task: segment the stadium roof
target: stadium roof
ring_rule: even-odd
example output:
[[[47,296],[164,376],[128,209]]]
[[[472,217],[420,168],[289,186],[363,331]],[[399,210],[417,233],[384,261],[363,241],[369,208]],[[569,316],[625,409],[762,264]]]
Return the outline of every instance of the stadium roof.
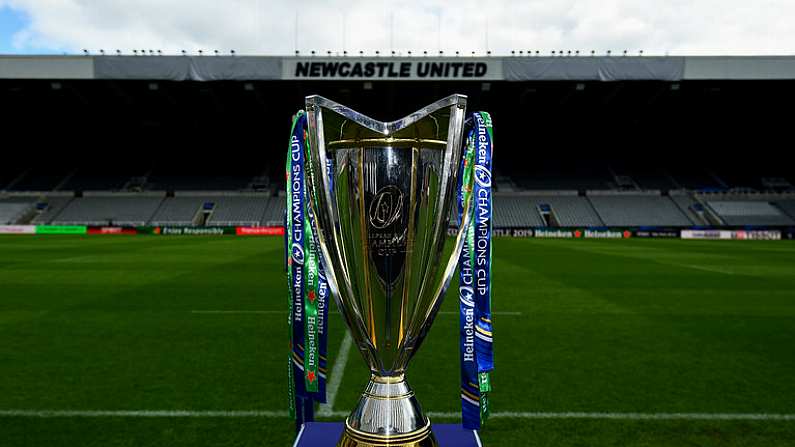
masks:
[[[19,56],[0,56],[0,79],[124,79],[184,81],[245,80],[381,80],[538,81],[608,81],[641,80],[676,81],[685,80],[780,80],[795,79],[795,56],[562,56],[554,57],[534,56],[502,57],[316,57],[242,56]]]

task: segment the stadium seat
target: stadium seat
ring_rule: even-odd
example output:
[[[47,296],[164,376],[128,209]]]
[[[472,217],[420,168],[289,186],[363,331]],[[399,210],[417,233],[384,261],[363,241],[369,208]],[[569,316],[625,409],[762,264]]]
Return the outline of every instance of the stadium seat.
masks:
[[[725,222],[729,225],[790,225],[795,224],[795,221],[775,207],[770,202],[761,200],[757,201],[749,200],[711,200],[707,202],[709,207],[722,217]]]
[[[562,193],[558,195],[535,195],[527,197],[534,206],[544,204],[549,205],[551,209],[551,213],[557,221],[559,225],[565,227],[596,226],[600,226],[604,225],[585,197],[576,196],[576,193]]]
[[[157,195],[110,195],[90,196],[73,199],[52,222],[53,224],[68,225],[107,225],[112,223],[116,225],[145,225],[152,217],[163,200],[163,196]]]
[[[642,195],[630,194],[595,194],[588,197],[605,225],[612,226],[688,226],[694,224],[669,197],[649,194]]]

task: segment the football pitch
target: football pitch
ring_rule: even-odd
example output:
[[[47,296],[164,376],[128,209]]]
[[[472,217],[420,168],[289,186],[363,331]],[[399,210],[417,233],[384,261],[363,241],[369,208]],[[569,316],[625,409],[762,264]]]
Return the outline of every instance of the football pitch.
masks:
[[[577,240],[497,239],[494,246],[494,312],[496,371],[493,377],[492,416],[481,433],[484,446],[795,446],[795,243],[782,241]],[[117,236],[0,236],[0,446],[291,446],[294,424],[286,417],[287,299],[281,238]],[[410,364],[407,377],[433,422],[455,422],[460,411],[456,295],[449,294],[423,347]],[[341,420],[354,405],[369,375],[362,360],[346,341],[344,323],[335,311],[331,318],[329,344],[333,406],[322,410],[329,420]]]

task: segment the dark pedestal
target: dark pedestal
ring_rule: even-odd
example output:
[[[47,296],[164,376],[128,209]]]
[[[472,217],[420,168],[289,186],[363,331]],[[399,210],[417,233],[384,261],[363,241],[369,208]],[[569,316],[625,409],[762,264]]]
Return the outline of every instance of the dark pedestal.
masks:
[[[337,442],[340,438],[344,428],[342,423],[334,423],[310,422],[305,424],[294,444],[294,447],[335,447]],[[480,441],[475,431],[465,429],[459,424],[433,424],[432,428],[440,447],[481,447]]]

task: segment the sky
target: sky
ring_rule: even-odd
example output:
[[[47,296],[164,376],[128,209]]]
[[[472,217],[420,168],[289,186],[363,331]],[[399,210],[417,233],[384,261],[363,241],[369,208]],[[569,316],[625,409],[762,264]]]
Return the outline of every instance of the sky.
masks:
[[[297,50],[306,55],[309,51],[357,54],[422,52],[445,52],[509,54],[511,50],[537,50],[544,54],[562,50],[628,53],[691,55],[718,54],[795,54],[795,0],[502,0],[498,1],[470,0],[447,1],[311,0],[0,0],[0,54],[76,54],[87,48],[91,53],[106,52],[159,49],[166,53],[228,51],[233,49],[239,54],[292,54]]]

